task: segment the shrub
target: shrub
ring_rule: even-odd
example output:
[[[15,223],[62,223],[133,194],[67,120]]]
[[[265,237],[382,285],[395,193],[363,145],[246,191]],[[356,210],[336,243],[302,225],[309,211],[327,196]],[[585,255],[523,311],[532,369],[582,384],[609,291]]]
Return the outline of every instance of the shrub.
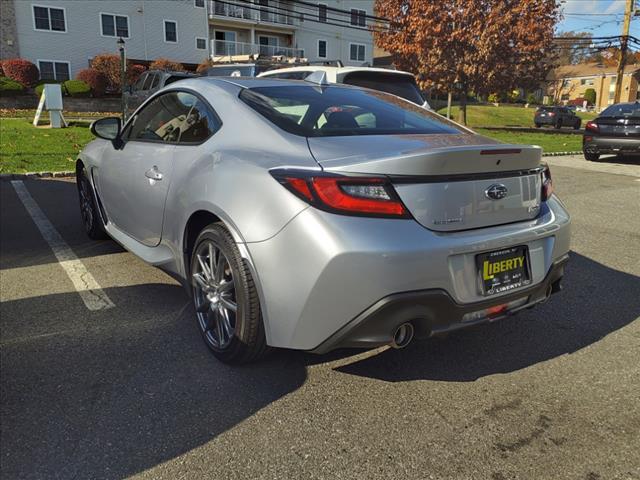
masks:
[[[196,70],[197,73],[204,73],[211,65],[212,67],[212,61],[209,59],[205,59],[204,61],[199,64]]]
[[[174,71],[185,71],[185,70],[182,64],[165,58],[158,58],[150,64],[149,69],[153,70]]]
[[[527,96],[527,103],[530,104],[535,105],[539,104],[539,102],[537,98],[533,93],[529,93]]]
[[[120,56],[117,54],[103,54],[95,56],[91,62],[91,68],[103,74],[107,80],[107,89],[112,92],[116,93],[121,91],[121,73]],[[137,80],[141,73],[145,71],[145,66],[134,64],[128,61],[127,64],[127,82],[130,86]]]
[[[89,68],[79,71],[75,78],[84,82],[90,87],[92,96],[95,97],[101,97],[105,94],[108,83],[106,76],[102,73],[94,69]]]
[[[22,84],[30,87],[36,84],[39,78],[39,72],[36,66],[30,61],[17,58],[19,59],[10,59],[2,62],[2,68],[5,76]]]
[[[90,85],[85,82],[81,80],[68,80],[63,83],[63,87],[66,91],[71,97],[86,97],[90,96],[91,90]]]
[[[493,93],[488,95],[488,102],[491,103],[497,103],[501,102],[502,98],[502,95],[498,93]]]
[[[132,85],[136,82],[141,75],[147,68],[142,65],[136,64],[132,64],[128,66],[127,75],[127,84]]]
[[[35,85],[34,90],[35,94],[39,97],[41,96],[45,84],[60,84],[61,86],[61,91],[63,96],[67,96],[68,94],[65,87],[64,82],[59,81],[55,80],[41,80]]]
[[[596,93],[595,89],[591,88],[589,88],[585,90],[584,94],[584,98],[588,103],[592,105],[595,104],[596,100]]]
[[[23,93],[25,87],[20,83],[14,80],[4,76],[0,76],[0,96],[14,96]]]

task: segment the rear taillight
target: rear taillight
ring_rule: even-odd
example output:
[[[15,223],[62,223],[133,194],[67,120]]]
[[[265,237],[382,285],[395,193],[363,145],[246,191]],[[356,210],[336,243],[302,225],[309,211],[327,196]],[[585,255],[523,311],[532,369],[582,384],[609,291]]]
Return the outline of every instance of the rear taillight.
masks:
[[[593,121],[588,121],[585,126],[585,130],[587,131],[596,132],[596,134],[599,130],[599,128],[598,124]]]
[[[555,113],[553,112],[549,112],[549,114],[547,114],[551,117],[555,116]]]
[[[548,165],[544,165],[544,169],[542,173],[542,191],[541,200],[544,201],[548,200],[551,196],[553,192],[553,184],[551,176],[550,169]]]
[[[275,179],[300,198],[315,207],[330,212],[351,215],[402,218],[410,217],[409,213],[397,195],[389,181],[383,177],[353,177],[322,174],[316,175],[308,172],[277,170],[271,172]]]

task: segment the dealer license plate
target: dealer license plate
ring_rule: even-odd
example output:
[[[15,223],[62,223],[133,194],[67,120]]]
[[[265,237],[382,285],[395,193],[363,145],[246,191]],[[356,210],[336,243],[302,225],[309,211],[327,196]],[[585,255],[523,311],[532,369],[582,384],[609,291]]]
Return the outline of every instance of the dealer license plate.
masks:
[[[518,246],[497,251],[480,254],[476,256],[476,262],[479,272],[481,291],[483,295],[488,296],[529,285],[531,281],[527,246]]]

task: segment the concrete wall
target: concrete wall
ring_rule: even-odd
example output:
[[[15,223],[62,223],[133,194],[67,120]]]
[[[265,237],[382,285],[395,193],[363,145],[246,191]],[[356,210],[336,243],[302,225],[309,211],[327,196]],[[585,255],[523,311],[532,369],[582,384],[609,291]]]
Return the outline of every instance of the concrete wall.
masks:
[[[88,67],[90,59],[101,53],[117,53],[116,37],[102,36],[100,12],[127,16],[129,20],[129,38],[125,38],[127,56],[132,59],[147,60],[163,57],[186,63],[200,63],[208,54],[208,50],[196,50],[196,37],[208,38],[208,24],[205,9],[194,7],[194,0],[96,0],[88,1],[66,0],[15,0],[16,23],[20,48],[20,56],[37,64],[37,60],[70,61],[70,69],[72,77],[78,70]],[[33,4],[61,8],[65,9],[66,32],[59,32],[34,30]],[[177,43],[167,43],[164,39],[164,19],[177,22]]]
[[[65,111],[82,112],[111,112],[116,113],[120,112],[120,98],[83,98],[63,97],[63,114]],[[5,109],[33,109],[37,108],[39,97],[28,94],[14,97],[0,97],[0,108]]]
[[[14,0],[0,0],[0,59],[19,58],[19,49],[18,36],[16,28],[15,9]]]

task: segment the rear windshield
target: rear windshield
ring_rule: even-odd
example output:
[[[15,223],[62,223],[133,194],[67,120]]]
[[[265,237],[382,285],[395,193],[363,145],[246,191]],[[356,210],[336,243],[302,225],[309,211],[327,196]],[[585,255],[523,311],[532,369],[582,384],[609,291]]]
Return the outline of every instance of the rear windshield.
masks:
[[[556,109],[557,108],[552,106],[549,106],[545,107],[540,107],[539,106],[538,111],[546,111],[544,112],[552,111]]]
[[[307,137],[395,134],[454,134],[465,133],[451,122],[440,116],[414,104],[382,92],[335,86],[324,87],[300,85],[261,87],[242,90],[239,96],[242,101],[282,129],[294,134]]]
[[[640,104],[637,103],[633,104],[621,104],[613,105],[605,109],[599,116],[614,117],[636,117],[640,116]]]
[[[355,72],[345,75],[342,83],[368,88],[385,92],[398,96],[419,105],[424,104],[424,100],[415,82],[414,78],[407,75],[403,75],[381,72]]]
[[[165,82],[165,86],[180,80],[183,80],[192,77],[184,75],[172,75],[168,77]]]

